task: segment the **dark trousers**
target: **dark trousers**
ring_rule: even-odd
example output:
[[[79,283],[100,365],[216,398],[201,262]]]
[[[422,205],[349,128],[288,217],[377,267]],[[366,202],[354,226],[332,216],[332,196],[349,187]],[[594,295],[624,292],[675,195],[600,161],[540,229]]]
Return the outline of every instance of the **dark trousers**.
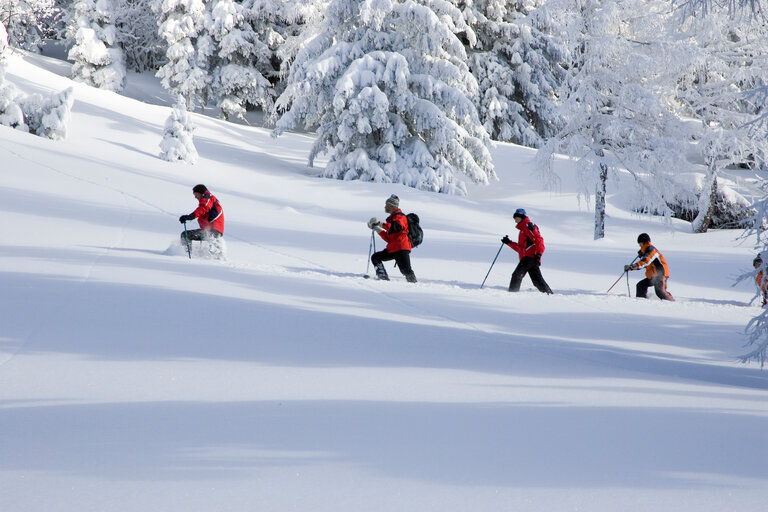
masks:
[[[660,299],[674,301],[673,297],[671,295],[666,289],[666,284],[667,278],[662,275],[658,274],[650,278],[646,278],[638,282],[636,286],[636,297],[641,298],[647,298],[647,290],[653,285],[656,294]]]
[[[534,285],[540,292],[549,294],[553,293],[551,289],[542,276],[540,269],[540,264],[534,257],[523,257],[514,271],[512,275],[509,287],[509,292],[515,292],[519,291],[523,279],[526,274],[529,275]]]
[[[206,240],[212,238],[217,238],[223,236],[219,231],[211,229],[210,230],[195,229],[186,231],[186,237],[184,231],[181,232],[180,237],[182,244],[186,244],[187,239],[190,241],[201,241]]]
[[[410,251],[403,250],[392,253],[385,250],[374,253],[371,257],[371,261],[376,269],[377,278],[384,280],[390,280],[383,263],[385,261],[395,260],[398,268],[405,277],[408,282],[417,282],[416,277],[411,267],[410,256]]]

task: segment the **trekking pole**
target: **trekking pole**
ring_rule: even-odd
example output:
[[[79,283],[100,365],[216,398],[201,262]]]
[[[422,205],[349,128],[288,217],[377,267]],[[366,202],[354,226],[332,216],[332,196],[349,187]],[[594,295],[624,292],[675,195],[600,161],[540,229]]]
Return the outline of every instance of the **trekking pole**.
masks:
[[[190,242],[187,231],[186,221],[184,221],[184,232],[186,243],[189,259],[191,259],[191,251]]]
[[[375,246],[375,242],[374,231],[375,230],[371,229],[371,241],[369,245],[368,262],[367,261],[366,271],[363,277],[367,279],[370,277],[368,271],[369,273],[369,269],[371,260],[372,250]]]
[[[606,292],[607,293],[609,293],[614,286],[619,282],[624,275],[625,273],[627,276],[627,283],[628,281],[628,271],[624,271],[613,284]]]
[[[627,277],[626,281],[627,283],[628,297],[631,297],[630,285],[629,280],[629,276],[627,271]]]
[[[488,272],[480,286],[481,290],[488,277],[502,249],[505,244],[504,245],[503,241],[490,267]]]
[[[625,273],[627,276],[627,280],[628,292],[629,294],[629,286],[628,271],[624,271],[605,293],[609,293],[614,286],[619,282],[624,275]],[[631,265],[636,261],[638,257],[637,256],[630,262],[630,266]],[[631,297],[631,292],[630,295]]]

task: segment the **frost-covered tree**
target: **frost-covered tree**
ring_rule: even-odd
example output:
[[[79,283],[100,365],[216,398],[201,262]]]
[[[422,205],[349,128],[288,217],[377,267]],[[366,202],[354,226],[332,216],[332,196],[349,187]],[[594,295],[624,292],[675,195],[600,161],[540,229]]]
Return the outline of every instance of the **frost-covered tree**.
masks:
[[[164,160],[173,162],[178,161],[183,161],[187,163],[193,164],[197,162],[198,154],[194,145],[193,134],[195,128],[190,114],[187,110],[185,99],[182,95],[178,95],[176,103],[164,126],[163,138],[160,144],[160,158]]]
[[[55,140],[65,139],[67,133],[67,129],[71,116],[71,111],[74,101],[74,88],[69,88],[64,91],[46,96],[35,94],[21,99],[21,105],[30,133]]]
[[[471,32],[457,8],[445,1],[383,0],[336,0],[329,5],[320,33],[299,52],[292,66],[286,90],[278,99],[277,106],[284,113],[278,122],[274,134],[300,126],[317,130],[317,138],[309,157],[310,166],[318,153],[328,152],[331,158],[323,174],[329,178],[400,183],[420,189],[465,195],[467,189],[460,176],[468,176],[473,182],[486,184],[495,175],[488,148],[489,138],[480,121],[474,103],[478,92],[477,83],[468,70],[464,48],[456,34]]]
[[[458,4],[477,37],[477,41],[466,38],[469,67],[478,81],[480,90],[477,105],[484,126],[493,139],[537,147],[541,144],[542,138],[552,136],[561,123],[556,101],[556,92],[567,76],[564,64],[571,61],[570,49],[560,35],[572,17],[571,11],[559,7],[558,2],[542,0],[481,0],[469,1],[459,0]]]
[[[158,32],[157,16],[152,8],[157,0],[113,0],[115,5],[114,16],[114,23],[117,33],[117,40],[124,53],[126,68],[139,72],[158,69],[165,59],[166,49],[165,40],[161,38]]]
[[[617,1],[587,0],[575,3],[582,8],[583,25],[577,33],[580,51],[570,66],[572,74],[561,91],[562,101],[561,113],[566,121],[555,137],[550,138],[539,156],[539,169],[545,178],[549,179],[551,156],[556,150],[578,158],[578,173],[582,184],[580,194],[588,200],[595,196],[595,239],[603,238],[605,230],[605,204],[606,184],[612,170],[627,170],[635,179],[635,208],[640,211],[672,217],[669,203],[691,205],[695,197],[671,178],[671,171],[685,168],[686,126],[665,106],[664,99],[670,94],[668,70],[674,64],[665,39],[658,34],[665,29],[665,12],[662,5],[652,0],[621,0]]]
[[[238,117],[243,119],[247,107],[262,107],[266,112],[272,109],[274,98],[272,84],[262,75],[257,66],[260,60],[269,57],[269,53],[258,39],[247,16],[249,12],[244,4],[230,0],[216,0],[212,5],[210,14],[206,22],[206,29],[216,45],[216,50],[212,73],[211,92],[224,118]]]
[[[0,0],[0,21],[6,26],[10,46],[35,51],[40,44],[46,31],[46,22],[55,15],[56,11],[54,0]]]
[[[202,0],[159,0],[155,7],[159,17],[159,34],[166,41],[167,47],[166,55],[167,61],[157,73],[164,88],[174,96],[182,95],[188,108],[192,110],[205,107],[210,96],[210,75],[211,59],[215,51],[215,45],[212,39],[205,31],[206,5]]]
[[[682,115],[699,120],[701,124],[695,135],[707,172],[699,194],[698,214],[691,225],[696,232],[706,231],[711,224],[716,205],[721,195],[718,190],[718,178],[722,170],[730,166],[765,160],[768,149],[765,137],[761,137],[756,122],[768,109],[764,96],[768,83],[768,24],[765,19],[748,16],[729,16],[729,6],[707,5],[708,16],[692,16],[690,10],[683,10],[679,21],[678,44],[688,47],[687,58],[681,61],[681,72],[675,92],[675,104]]]
[[[114,8],[112,0],[79,0],[75,5],[75,15],[68,32],[74,43],[67,57],[73,61],[72,74],[74,79],[96,87],[119,92],[124,88],[126,80],[126,70],[122,50],[117,41],[117,34],[114,24]]]
[[[4,25],[0,22],[0,125],[25,130],[27,129],[24,120],[22,111],[16,100],[18,94],[14,86],[9,82],[5,78],[7,67],[7,59],[6,55],[9,49],[8,44],[8,37]]]

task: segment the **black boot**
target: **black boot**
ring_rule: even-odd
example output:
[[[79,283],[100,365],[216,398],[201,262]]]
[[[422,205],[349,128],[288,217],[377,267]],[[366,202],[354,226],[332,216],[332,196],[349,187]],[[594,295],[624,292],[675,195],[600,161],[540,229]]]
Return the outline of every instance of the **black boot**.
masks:
[[[415,274],[416,273],[411,272],[405,275],[407,282],[412,283],[416,283],[417,281]]]
[[[388,282],[389,278],[388,275],[383,263],[378,263],[374,265],[374,266],[376,273],[377,279],[382,280],[387,280]]]

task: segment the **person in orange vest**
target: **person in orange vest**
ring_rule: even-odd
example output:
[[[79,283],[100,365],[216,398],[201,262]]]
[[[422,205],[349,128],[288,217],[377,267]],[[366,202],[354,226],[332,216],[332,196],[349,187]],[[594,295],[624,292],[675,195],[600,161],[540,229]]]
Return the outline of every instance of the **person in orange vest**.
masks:
[[[641,298],[647,298],[647,291],[649,287],[653,286],[656,294],[660,299],[665,300],[674,301],[673,297],[667,290],[667,281],[669,277],[669,271],[668,266],[664,257],[651,242],[650,236],[646,233],[642,233],[638,237],[637,241],[640,246],[638,253],[639,261],[630,265],[625,265],[624,271],[637,270],[644,267],[646,278],[638,282],[636,286],[636,297]]]
[[[180,234],[182,244],[186,242],[186,238],[199,241],[208,238],[217,238],[223,236],[224,230],[224,219],[223,210],[217,198],[203,184],[199,184],[192,188],[194,197],[199,201],[198,207],[190,214],[180,216],[179,221],[183,224],[188,221],[197,219],[200,229],[188,230]]]
[[[755,280],[758,287],[761,291],[762,295],[762,306],[766,306],[768,303],[768,276],[766,276],[763,268],[763,261],[761,255],[758,254],[753,261],[753,266],[758,272],[756,273]]]

